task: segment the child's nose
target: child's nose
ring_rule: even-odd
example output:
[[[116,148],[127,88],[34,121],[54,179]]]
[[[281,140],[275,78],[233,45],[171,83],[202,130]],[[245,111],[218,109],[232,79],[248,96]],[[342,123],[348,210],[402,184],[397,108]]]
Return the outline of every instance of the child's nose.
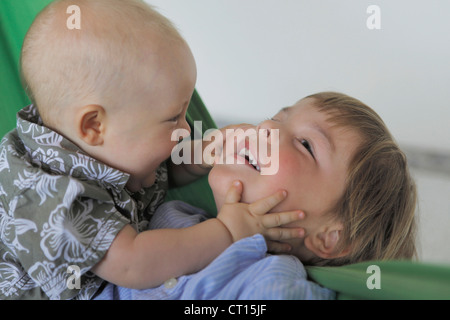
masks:
[[[273,128],[274,130],[276,125],[275,125],[272,120],[266,120],[262,122],[257,126],[257,130],[258,134],[263,134],[267,136],[267,138],[270,137],[271,131]]]

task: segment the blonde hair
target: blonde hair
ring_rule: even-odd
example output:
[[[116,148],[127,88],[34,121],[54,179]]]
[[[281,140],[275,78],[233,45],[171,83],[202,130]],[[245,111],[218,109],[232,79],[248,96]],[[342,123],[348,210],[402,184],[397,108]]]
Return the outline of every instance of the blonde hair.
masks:
[[[25,88],[32,102],[36,105],[45,124],[51,123],[55,125],[64,114],[60,114],[65,108],[86,102],[99,104],[104,100],[109,101],[126,86],[133,86],[136,76],[136,70],[142,69],[141,62],[146,58],[143,43],[147,43],[149,32],[155,35],[161,35],[164,40],[184,41],[170,21],[144,2],[140,0],[63,0],[58,0],[51,3],[38,14],[27,33],[23,44],[21,56],[21,74]],[[67,28],[67,8],[75,3],[80,9],[81,30]]]
[[[362,141],[350,162],[344,195],[336,205],[333,211],[344,226],[338,245],[344,248],[350,246],[351,250],[347,256],[330,260],[320,259],[312,263],[316,265],[341,265],[371,260],[404,259],[411,259],[416,256],[416,249],[415,245],[416,229],[415,212],[417,197],[416,186],[409,172],[406,156],[400,149],[382,120],[376,112],[359,100],[340,93],[332,92],[322,92],[308,97],[315,99],[315,105],[321,112],[325,112],[330,116],[329,121],[335,125],[351,128],[360,134]]]

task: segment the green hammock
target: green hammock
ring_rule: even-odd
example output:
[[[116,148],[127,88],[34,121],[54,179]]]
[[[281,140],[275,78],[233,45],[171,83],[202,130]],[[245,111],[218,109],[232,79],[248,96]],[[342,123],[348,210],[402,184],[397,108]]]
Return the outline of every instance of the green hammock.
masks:
[[[340,267],[308,267],[307,270],[310,278],[324,286],[337,291],[339,299],[450,299],[450,266],[414,262],[396,261],[373,261]],[[0,0],[0,7],[0,111],[0,136],[14,128],[16,114],[21,108],[27,105],[29,101],[22,88],[18,71],[18,64],[22,42],[25,34],[35,15],[52,0]],[[202,208],[213,215],[217,212],[206,176],[190,185],[183,187],[169,190],[167,200],[180,199]],[[205,130],[216,126],[197,92],[194,92],[188,111],[187,118],[192,128],[195,120],[202,121],[202,129]]]

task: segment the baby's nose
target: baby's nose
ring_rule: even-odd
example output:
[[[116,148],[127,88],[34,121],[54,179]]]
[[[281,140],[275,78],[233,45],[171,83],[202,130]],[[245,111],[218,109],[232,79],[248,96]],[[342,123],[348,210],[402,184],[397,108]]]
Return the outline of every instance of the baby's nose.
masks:
[[[182,137],[184,138],[190,136],[191,132],[191,127],[190,127],[188,122],[187,121],[185,117],[183,120],[183,124],[182,128],[186,130],[187,132],[187,134],[184,134],[186,135]]]

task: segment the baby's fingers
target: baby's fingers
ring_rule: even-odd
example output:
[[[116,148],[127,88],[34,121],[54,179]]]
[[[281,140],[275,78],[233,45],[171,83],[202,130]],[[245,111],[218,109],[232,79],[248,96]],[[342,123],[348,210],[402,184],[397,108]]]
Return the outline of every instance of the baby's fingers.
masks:
[[[273,228],[266,230],[265,237],[267,240],[278,241],[294,239],[298,239],[304,237],[306,231],[302,228],[297,228],[279,227],[277,228]]]
[[[276,213],[269,213],[263,216],[262,219],[263,226],[266,228],[272,228],[281,226],[293,222],[300,220],[302,220],[305,216],[303,212],[301,211],[295,210],[297,211],[292,211]]]
[[[225,199],[225,203],[226,203],[230,204],[239,202],[241,198],[242,192],[242,183],[239,181],[234,181],[233,183],[228,190]]]
[[[268,212],[285,199],[287,195],[287,191],[281,190],[267,197],[261,199],[254,202],[249,205],[249,209],[253,214],[262,215]]]

